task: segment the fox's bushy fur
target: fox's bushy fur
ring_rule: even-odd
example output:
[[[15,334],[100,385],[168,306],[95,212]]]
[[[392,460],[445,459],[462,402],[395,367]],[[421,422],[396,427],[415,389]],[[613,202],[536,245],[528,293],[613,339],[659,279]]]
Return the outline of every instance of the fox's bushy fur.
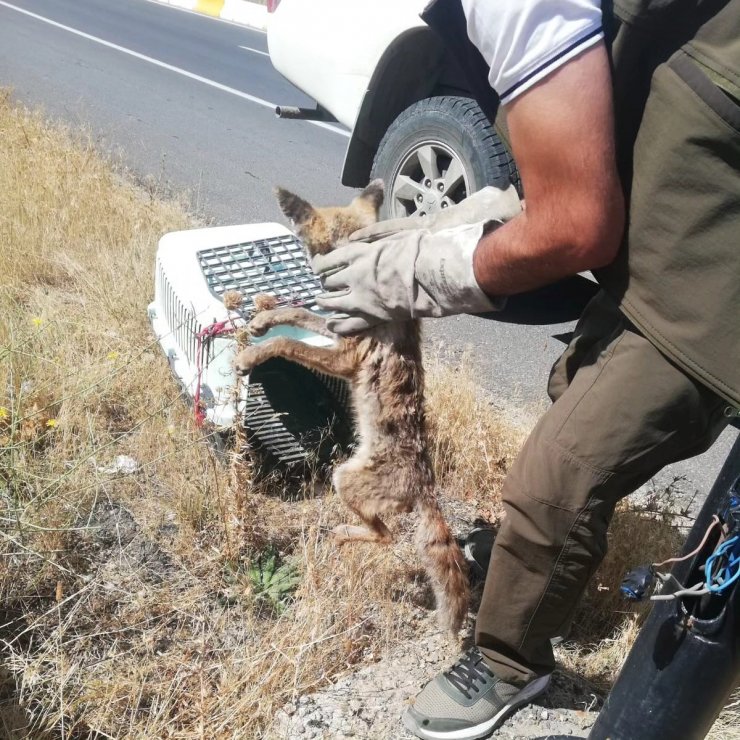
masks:
[[[466,564],[437,503],[434,474],[428,452],[424,405],[424,378],[420,342],[420,327],[417,321],[394,322],[376,327],[355,336],[343,338],[330,332],[323,318],[304,309],[280,308],[258,312],[247,328],[258,337],[274,326],[288,324],[305,328],[336,340],[333,347],[315,347],[282,337],[245,348],[234,361],[239,374],[246,374],[257,365],[273,357],[283,357],[320,372],[345,379],[350,384],[359,442],[351,458],[334,471],[333,480],[336,490],[350,509],[360,518],[364,526],[342,525],[333,531],[339,542],[355,540],[389,543],[393,537],[381,517],[387,514],[415,511],[419,518],[415,536],[416,546],[435,593],[440,624],[454,632],[459,630],[467,612],[468,594]],[[277,195],[282,210],[292,221],[310,254],[325,253],[346,242],[351,232],[376,222],[384,194],[383,181],[375,180],[346,208],[316,208],[292,193],[278,188]]]

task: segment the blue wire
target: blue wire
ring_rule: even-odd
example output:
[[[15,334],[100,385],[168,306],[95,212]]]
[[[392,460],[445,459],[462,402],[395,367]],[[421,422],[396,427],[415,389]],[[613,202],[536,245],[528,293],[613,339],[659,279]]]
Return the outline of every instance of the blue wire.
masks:
[[[721,593],[740,578],[740,551],[738,554],[730,552],[736,544],[740,543],[740,537],[736,535],[725,542],[719,547],[715,551],[707,560],[704,567],[706,580],[706,586],[709,591],[713,593]],[[717,574],[713,574],[713,567],[716,560],[728,554],[729,553],[728,561]],[[722,577],[722,583],[712,583],[720,578],[720,573]],[[731,572],[736,568],[735,573]]]

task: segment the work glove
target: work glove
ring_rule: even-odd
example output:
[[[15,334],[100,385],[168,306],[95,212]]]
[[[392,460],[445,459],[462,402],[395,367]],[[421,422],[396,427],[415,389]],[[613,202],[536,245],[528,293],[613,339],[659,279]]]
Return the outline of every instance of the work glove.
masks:
[[[333,313],[326,322],[330,330],[343,335],[354,334],[384,322],[501,310],[506,298],[489,298],[480,287],[473,272],[473,253],[483,234],[522,211],[513,186],[508,192],[489,188],[463,202],[433,216],[393,220],[379,223],[355,233],[350,244],[313,258],[312,267],[321,280],[325,292],[317,297],[318,306]],[[467,223],[468,217],[478,222]],[[369,241],[357,241],[361,236]]]

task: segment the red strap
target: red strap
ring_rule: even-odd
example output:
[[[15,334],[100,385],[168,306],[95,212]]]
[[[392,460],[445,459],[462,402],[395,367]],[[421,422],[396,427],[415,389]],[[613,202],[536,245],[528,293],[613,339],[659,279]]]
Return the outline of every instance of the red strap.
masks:
[[[194,397],[194,414],[196,425],[200,428],[206,419],[206,414],[201,399],[202,375],[202,353],[204,342],[209,342],[213,337],[222,336],[233,335],[235,328],[231,319],[216,322],[204,328],[196,334],[197,341],[196,358],[196,387]]]

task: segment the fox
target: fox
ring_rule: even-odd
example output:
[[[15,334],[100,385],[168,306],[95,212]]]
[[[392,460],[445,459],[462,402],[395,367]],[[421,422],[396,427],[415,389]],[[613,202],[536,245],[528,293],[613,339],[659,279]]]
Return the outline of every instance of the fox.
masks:
[[[350,458],[334,469],[331,482],[343,502],[359,519],[363,525],[342,524],[331,531],[338,544],[360,541],[389,545],[394,539],[383,518],[390,514],[414,512],[418,517],[414,538],[416,549],[434,591],[439,625],[454,635],[459,633],[468,610],[468,583],[466,562],[437,502],[435,476],[429,453],[424,400],[424,371],[422,363],[420,321],[412,320],[387,323],[345,338],[330,331],[323,317],[304,308],[288,307],[257,311],[247,326],[248,333],[257,338],[279,324],[299,327],[334,340],[331,347],[315,347],[283,336],[245,347],[234,360],[236,374],[247,376],[255,366],[278,356],[316,371],[348,381],[358,441]],[[377,222],[384,197],[383,180],[373,180],[347,207],[315,207],[299,196],[279,187],[275,190],[280,209],[290,219],[310,258],[347,243],[352,232]]]

